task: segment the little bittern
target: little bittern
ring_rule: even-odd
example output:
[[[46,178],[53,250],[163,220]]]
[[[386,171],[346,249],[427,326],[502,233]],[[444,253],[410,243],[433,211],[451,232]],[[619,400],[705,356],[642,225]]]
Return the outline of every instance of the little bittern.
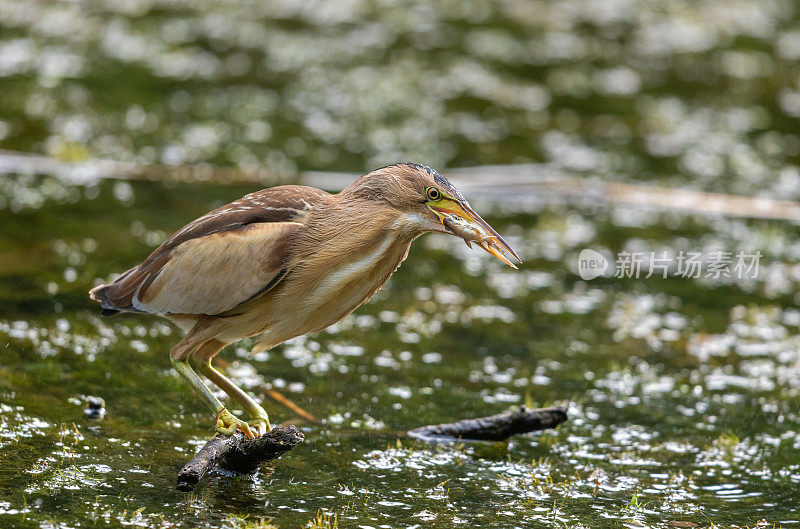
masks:
[[[304,186],[279,186],[252,193],[200,217],[176,232],[143,261],[109,284],[91,289],[90,297],[101,303],[103,316],[125,311],[158,314],[171,320],[188,333],[169,353],[175,369],[189,382],[216,415],[216,430],[229,435],[239,428],[249,437],[270,430],[268,415],[258,403],[211,365],[212,358],[226,345],[247,337],[258,337],[256,353],[303,334],[321,331],[351,313],[380,289],[407,256],[412,240],[427,232],[451,233],[475,243],[508,265],[514,266],[503,252],[520,262],[515,252],[469,205],[457,189],[439,173],[422,165],[404,163],[384,167],[361,177],[337,195]],[[192,355],[200,372],[242,406],[252,418],[248,423],[237,418],[222,405],[188,363]]]

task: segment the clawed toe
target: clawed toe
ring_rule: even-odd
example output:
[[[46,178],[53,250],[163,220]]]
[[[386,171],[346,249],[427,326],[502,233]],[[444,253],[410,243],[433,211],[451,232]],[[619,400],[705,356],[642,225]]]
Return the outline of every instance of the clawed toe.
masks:
[[[242,431],[248,439],[253,439],[257,436],[253,432],[248,422],[242,420],[236,417],[224,407],[217,414],[215,424],[215,430],[221,434],[230,436],[237,430]]]
[[[271,430],[271,426],[268,418],[264,417],[257,417],[249,421],[248,420],[248,425],[256,430],[258,438]]]

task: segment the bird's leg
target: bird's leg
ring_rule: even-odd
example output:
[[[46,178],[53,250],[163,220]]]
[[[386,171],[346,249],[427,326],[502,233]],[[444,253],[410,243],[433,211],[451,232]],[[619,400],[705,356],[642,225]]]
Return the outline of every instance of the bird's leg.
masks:
[[[262,435],[271,429],[267,412],[249,395],[211,365],[211,359],[226,345],[216,340],[212,340],[200,346],[194,353],[198,371],[205,376],[221,389],[232,399],[238,402],[250,416],[249,426],[257,430],[257,436]]]
[[[258,436],[262,435],[271,429],[269,419],[265,410],[253,399],[245,392],[212,366],[210,360],[202,361],[198,360],[197,365],[198,371],[205,376],[226,393],[234,400],[240,403],[244,410],[253,418],[247,423],[258,431]]]
[[[187,380],[192,388],[193,388],[216,416],[215,430],[225,435],[231,435],[238,429],[242,430],[245,435],[252,440],[255,437],[248,423],[237,418],[229,411],[222,404],[213,394],[198,375],[194,371],[185,357],[189,355],[182,354],[181,350],[176,346],[171,354],[171,362],[176,371]]]
[[[237,418],[229,411],[225,408],[221,402],[217,399],[191,367],[188,361],[184,360],[178,360],[173,358],[172,363],[177,372],[183,376],[196,391],[204,402],[209,406],[216,419],[215,429],[219,432],[225,435],[232,435],[237,429],[241,429],[246,436],[252,440],[255,436],[247,423]]]

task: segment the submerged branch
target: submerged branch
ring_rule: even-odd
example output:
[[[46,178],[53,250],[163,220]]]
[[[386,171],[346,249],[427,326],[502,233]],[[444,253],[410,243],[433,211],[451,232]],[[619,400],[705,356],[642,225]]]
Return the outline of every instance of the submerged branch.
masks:
[[[304,435],[294,426],[279,425],[260,437],[249,441],[243,433],[237,432],[232,436],[217,435],[206,443],[189,463],[184,466],[178,474],[176,489],[185,492],[191,491],[207,471],[217,468],[240,474],[252,474],[258,471],[261,465],[266,462],[278,458],[304,441]]]
[[[785,220],[800,224],[800,203],[776,198],[740,196],[718,193],[708,193],[691,189],[674,189],[629,183],[577,178],[553,164],[511,164],[447,169],[446,174],[465,195],[480,196],[482,200],[514,204],[518,207],[547,200],[570,203],[594,205],[598,203],[631,205],[668,211],[672,210],[713,215]],[[27,173],[53,175],[69,182],[84,183],[107,178],[115,179],[271,185],[297,183],[334,191],[341,190],[360,175],[348,173],[315,171],[288,173],[271,170],[265,167],[216,167],[204,164],[178,166],[148,165],[99,159],[93,159],[82,162],[69,162],[47,156],[0,149],[0,174]]]
[[[409,431],[408,435],[413,438],[430,441],[450,439],[501,441],[514,435],[556,427],[567,419],[566,407],[553,407],[537,409],[530,409],[524,407],[484,418],[466,419],[453,423],[425,426]]]

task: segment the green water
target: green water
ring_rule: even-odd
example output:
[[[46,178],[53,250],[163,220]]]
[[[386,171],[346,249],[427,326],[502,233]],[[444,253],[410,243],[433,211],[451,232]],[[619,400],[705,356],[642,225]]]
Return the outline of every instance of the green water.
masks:
[[[298,420],[290,410],[263,395],[274,388],[322,421],[299,424],[307,441],[252,480],[210,476],[189,496],[173,490],[176,472],[211,434],[211,417],[170,367],[167,354],[179,332],[164,321],[134,314],[101,319],[85,293],[92,285],[139,262],[167,235],[195,217],[256,188],[221,185],[95,181],[87,171],[58,176],[7,171],[0,176],[0,527],[251,527],[270,522],[282,528],[302,527],[322,513],[336,516],[340,527],[716,527],[800,526],[800,311],[796,310],[800,260],[796,226],[782,222],[719,218],[598,205],[573,206],[533,201],[522,212],[468,196],[525,260],[516,272],[444,235],[417,240],[407,261],[373,301],[324,333],[292,341],[249,360],[247,342],[229,348],[222,354],[231,377],[260,397],[275,422]],[[38,2],[0,1],[0,148],[47,154],[68,160],[103,158],[149,165],[199,164],[277,169],[288,175],[306,169],[360,172],[404,158],[443,167],[531,162],[572,175],[791,199],[799,198],[800,15],[794,2],[756,1],[417,3]],[[583,248],[605,251],[761,251],[758,278],[600,278],[583,282],[575,270]],[[570,420],[554,431],[514,438],[507,444],[431,445],[407,439],[402,432],[421,425],[491,414],[522,404],[570,404]],[[108,414],[100,422],[84,418],[82,394],[105,398]]]

